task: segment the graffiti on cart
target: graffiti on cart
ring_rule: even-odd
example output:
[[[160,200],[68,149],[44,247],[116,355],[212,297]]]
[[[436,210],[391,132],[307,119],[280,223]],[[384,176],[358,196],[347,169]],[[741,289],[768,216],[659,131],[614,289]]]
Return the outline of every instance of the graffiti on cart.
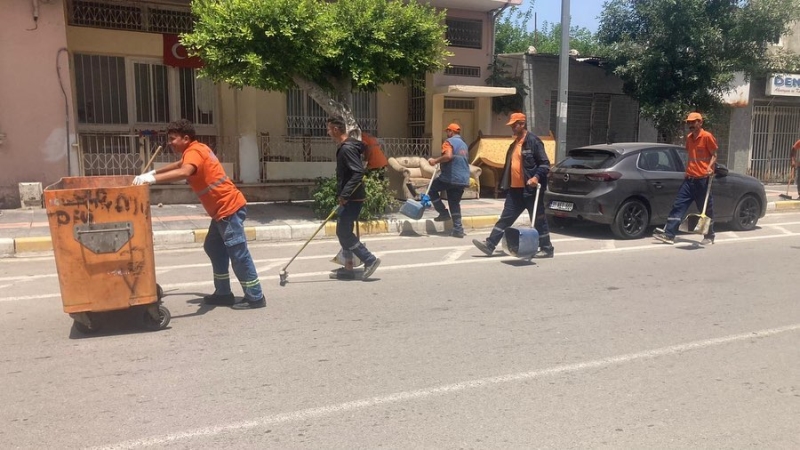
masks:
[[[57,210],[47,215],[55,217],[57,225],[61,226],[73,224],[88,224],[95,223],[95,218],[100,212],[133,215],[143,214],[149,217],[149,209],[146,202],[140,202],[136,196],[132,197],[122,192],[109,194],[106,189],[94,189],[76,193],[69,198],[57,199],[55,203],[66,208]]]

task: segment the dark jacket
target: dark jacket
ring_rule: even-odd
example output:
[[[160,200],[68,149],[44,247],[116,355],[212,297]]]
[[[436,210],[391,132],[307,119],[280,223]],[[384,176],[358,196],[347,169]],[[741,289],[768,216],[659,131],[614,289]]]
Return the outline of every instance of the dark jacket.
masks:
[[[336,157],[337,196],[346,200],[363,201],[366,197],[366,192],[363,184],[364,168],[362,161],[362,155],[366,149],[366,145],[362,142],[352,138],[348,138],[340,144],[337,150]]]
[[[536,175],[544,193],[547,187],[547,175],[550,169],[550,162],[546,153],[543,142],[536,136],[529,131],[526,136],[521,149],[521,154],[523,162],[523,179],[525,183],[524,196],[533,196],[536,192],[536,187],[527,185],[528,180]],[[500,185],[500,189],[509,190],[511,183],[511,160],[516,142],[512,142],[507,152],[503,175]]]

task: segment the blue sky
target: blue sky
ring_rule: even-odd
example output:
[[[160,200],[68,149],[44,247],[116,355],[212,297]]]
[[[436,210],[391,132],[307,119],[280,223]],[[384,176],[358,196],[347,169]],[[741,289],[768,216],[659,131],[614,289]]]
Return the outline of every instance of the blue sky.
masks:
[[[597,32],[599,21],[597,18],[600,14],[604,0],[570,0],[570,6],[571,26],[578,26],[586,28],[593,32]],[[561,0],[525,0],[522,5],[522,10],[527,10],[530,4],[534,3],[534,11],[537,15],[537,19],[539,26],[545,21],[552,23],[561,23]]]

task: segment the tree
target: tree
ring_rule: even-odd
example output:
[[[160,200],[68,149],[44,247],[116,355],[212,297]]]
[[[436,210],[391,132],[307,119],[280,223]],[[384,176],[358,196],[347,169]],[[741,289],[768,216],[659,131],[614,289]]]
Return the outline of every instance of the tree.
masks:
[[[224,81],[235,87],[252,86],[263,90],[282,91],[297,87],[305,90],[328,114],[343,116],[352,136],[359,136],[360,130],[350,110],[353,91],[377,91],[382,84],[406,82],[419,73],[441,71],[446,64],[445,13],[417,3],[388,0],[340,0],[333,2],[325,0],[192,0],[192,11],[196,18],[194,31],[181,36],[182,43],[203,59],[205,65],[200,74],[218,82]]]
[[[533,16],[533,2],[531,2],[527,10],[523,10],[518,7],[512,7],[505,11],[498,19],[495,32],[495,53],[498,54],[526,52],[530,46],[534,46],[539,54],[559,54],[561,42],[561,24],[552,24],[547,21],[543,22],[541,30],[531,30],[531,23]],[[570,47],[577,50],[582,55],[595,56],[602,50],[597,38],[588,28],[573,26],[570,30]]]
[[[769,0],[610,0],[605,3],[598,35],[600,42],[610,47],[606,54],[609,69],[623,79],[625,92],[640,101],[642,115],[652,120],[657,128],[671,140],[676,136],[683,118],[689,111],[699,111],[713,116],[723,105],[722,96],[727,92],[736,72],[743,72],[748,77],[760,75],[771,68],[790,63],[783,55],[766,52],[769,42],[777,42],[779,37],[787,33],[791,22],[800,18],[800,6],[797,1]]]

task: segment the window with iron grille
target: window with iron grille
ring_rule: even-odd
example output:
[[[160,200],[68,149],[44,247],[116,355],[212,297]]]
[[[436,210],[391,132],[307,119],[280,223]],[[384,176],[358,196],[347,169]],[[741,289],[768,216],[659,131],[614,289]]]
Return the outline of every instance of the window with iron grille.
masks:
[[[409,95],[410,95],[409,104],[409,125],[412,138],[420,138],[424,136],[425,130],[425,92],[424,88],[425,82],[424,74],[414,78],[410,84]]]
[[[444,75],[458,76],[475,77],[479,78],[481,75],[481,71],[480,67],[476,66],[451,65],[444,69]]]
[[[178,34],[193,31],[193,18],[189,8],[176,5],[175,9],[169,9],[135,1],[83,0],[67,0],[68,25],[121,30],[140,31],[145,32]]]
[[[307,136],[322,137],[327,136],[327,130],[326,123],[328,115],[316,101],[303,90],[297,89],[291,89],[286,93],[287,105],[287,136]],[[362,131],[377,135],[377,95],[373,92],[355,92],[353,96],[352,112]]]
[[[481,49],[482,47],[483,21],[479,20],[475,20],[451,18],[446,18],[446,24],[447,28],[446,37],[451,47],[455,47]]]
[[[126,81],[125,61],[123,57],[75,54],[74,59],[78,123],[84,124],[128,124],[127,86]]]
[[[211,80],[204,78],[197,78],[197,70],[189,68],[179,68],[179,94],[180,116],[198,125],[214,125],[214,116],[216,88]]]
[[[163,123],[169,121],[169,85],[167,77],[167,66],[159,64],[134,63],[134,96],[136,100],[136,121],[140,123]]]
[[[453,110],[475,110],[475,99],[453,98],[444,98],[444,109]]]

